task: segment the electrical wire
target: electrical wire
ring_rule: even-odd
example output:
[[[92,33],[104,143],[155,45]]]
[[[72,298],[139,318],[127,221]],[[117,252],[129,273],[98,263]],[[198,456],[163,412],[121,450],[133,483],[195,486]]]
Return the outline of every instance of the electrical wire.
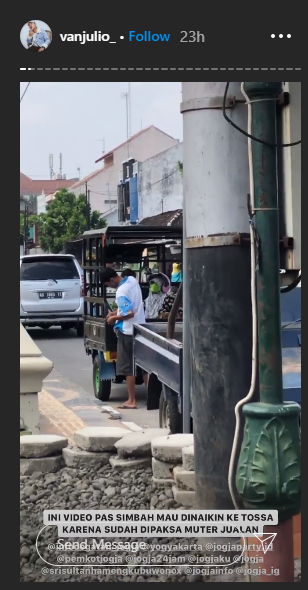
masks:
[[[257,352],[258,338],[257,315],[256,275],[256,247],[255,234],[252,225],[250,225],[251,255],[251,290],[252,312],[252,336],[253,340],[252,351],[252,367],[251,386],[247,396],[238,402],[235,407],[236,425],[232,449],[229,466],[228,483],[231,497],[236,510],[241,509],[237,502],[236,495],[234,477],[235,466],[239,442],[241,422],[241,408],[253,398],[255,392],[257,377]],[[253,212],[255,206],[254,183],[252,142],[253,138],[251,134],[252,128],[252,107],[245,92],[243,82],[241,86],[241,90],[248,105],[248,148],[249,170],[251,205]]]
[[[46,173],[40,174],[34,174],[28,173],[28,177],[29,175],[30,179],[32,178],[37,178],[40,180],[44,181],[45,179]],[[73,180],[75,172],[73,173],[66,173],[66,176],[72,177],[67,179],[69,180]],[[86,172],[83,174],[91,174],[90,172]],[[80,181],[76,179],[76,183]]]
[[[158,184],[165,181],[165,180],[173,175],[181,169],[178,167],[174,169],[169,173],[162,178],[161,179],[150,184],[148,184],[142,188],[138,189],[138,193],[142,192],[142,191],[151,189],[154,185]],[[91,190],[91,193],[95,194],[104,195],[117,196],[117,193],[106,193],[102,191],[97,191]],[[87,184],[89,185],[87,186],[91,188],[91,184]]]
[[[301,141],[296,141],[292,143],[269,143],[252,135],[252,127],[248,133],[239,127],[228,117],[226,113],[226,109],[227,95],[230,84],[228,81],[226,84],[223,102],[223,115],[226,121],[235,129],[244,135],[249,139],[270,147],[279,147],[281,148],[292,147],[301,143]],[[297,287],[301,280],[301,275],[291,284],[286,287],[282,287],[280,290],[281,293],[288,293]],[[243,82],[242,87],[242,93],[244,94],[247,104],[250,105],[252,104],[248,97],[246,93],[243,92]]]
[[[180,167],[177,167],[168,174],[161,179],[140,189],[139,188],[139,192],[146,190],[157,184],[162,182],[180,170]],[[117,196],[117,192],[113,191],[108,192],[102,191],[96,191],[90,190],[94,194],[106,195]],[[29,174],[29,177],[41,177],[45,175],[41,174],[42,175],[35,174]],[[75,182],[82,183],[82,179],[79,180]],[[88,183],[88,186],[91,190],[91,184]],[[87,181],[84,181],[84,185],[85,183]]]
[[[164,181],[171,176],[177,172],[180,171],[180,167],[178,166],[172,171],[168,174],[163,177],[163,178],[159,180],[154,182],[155,183],[148,184],[144,187],[140,189],[139,188],[139,192],[142,192],[143,190],[147,190],[153,186],[160,183]]]
[[[230,82],[227,82],[226,84],[223,101],[223,116],[228,123],[237,130],[248,138],[259,143],[269,147],[280,148],[292,147],[301,144],[301,140],[294,142],[285,144],[271,143],[265,141],[255,137],[252,134],[252,126],[250,132],[247,132],[238,126],[227,116],[226,111],[226,105],[227,93],[229,88]],[[251,105],[252,103],[246,93],[245,94],[246,101],[248,105]],[[242,88],[244,84],[242,83]],[[244,93],[243,88],[242,92]]]
[[[301,272],[300,272],[299,276],[289,285],[280,289],[281,294],[284,294],[290,292],[298,286],[301,281]]]
[[[149,190],[150,189],[155,185],[165,181],[165,180],[173,175],[180,170],[180,167],[178,167],[174,169],[169,173],[162,178],[161,179],[150,184],[148,184],[144,187],[139,189],[138,190],[139,193],[145,190]],[[87,185],[90,190],[91,194],[95,194],[108,197],[117,197],[117,192],[111,191],[108,192],[104,191],[96,191],[91,189],[91,184],[87,183]],[[82,183],[82,179],[78,182]],[[31,176],[35,176],[33,175],[28,175]],[[85,180],[83,184],[85,184]]]
[[[20,99],[20,104],[27,91],[29,87],[31,82],[30,81],[27,85],[25,90],[21,98]]]
[[[90,189],[89,189],[91,194],[96,194],[104,196],[116,197],[117,195],[117,193],[115,192],[111,192],[97,191],[92,190],[90,186]],[[89,187],[89,183],[88,186]]]

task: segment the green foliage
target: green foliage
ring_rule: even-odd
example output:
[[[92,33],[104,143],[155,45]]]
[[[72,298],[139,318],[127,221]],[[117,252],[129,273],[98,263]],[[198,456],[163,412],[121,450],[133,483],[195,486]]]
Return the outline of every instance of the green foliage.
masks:
[[[24,234],[25,225],[24,224],[24,219],[25,219],[23,214],[20,214],[20,234]]]
[[[90,225],[90,229],[99,229],[106,226],[106,221],[100,217],[100,212],[96,210],[91,211],[89,207],[89,212],[85,195],[81,195],[77,197],[66,189],[62,189],[55,195],[55,199],[46,208],[46,213],[43,213],[36,217],[36,221],[39,227],[39,233],[40,247],[44,250],[53,253],[60,253],[63,249],[66,242],[78,238],[87,228],[87,214],[89,213]]]
[[[181,175],[183,176],[183,163],[179,161],[178,160],[178,164]]]

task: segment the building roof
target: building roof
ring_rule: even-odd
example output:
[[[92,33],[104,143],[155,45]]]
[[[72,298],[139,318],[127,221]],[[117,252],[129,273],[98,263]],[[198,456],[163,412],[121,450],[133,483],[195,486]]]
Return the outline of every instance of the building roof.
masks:
[[[182,227],[183,223],[183,212],[181,208],[177,210],[170,211],[163,213],[159,214],[155,216],[144,218],[138,225],[157,226],[165,226],[178,227]]]
[[[173,137],[163,131],[159,129],[155,126],[151,125],[142,130],[135,134],[128,140],[122,143],[102,156],[97,160],[96,159],[95,163],[102,161],[106,158],[111,155],[117,150],[121,148],[135,139],[145,133],[151,129],[155,129],[161,133],[176,141]]]
[[[75,181],[73,185],[70,185],[70,188],[73,190],[79,187],[80,186],[82,186],[87,182],[93,178],[97,175],[105,170],[102,166],[101,168],[100,168],[87,176],[77,181],[78,182]]]
[[[76,179],[67,179],[45,180],[33,180],[24,174],[20,172],[20,196],[25,195],[32,195],[37,196],[42,194],[43,191],[46,194],[54,193],[64,188],[68,188],[72,186]]]

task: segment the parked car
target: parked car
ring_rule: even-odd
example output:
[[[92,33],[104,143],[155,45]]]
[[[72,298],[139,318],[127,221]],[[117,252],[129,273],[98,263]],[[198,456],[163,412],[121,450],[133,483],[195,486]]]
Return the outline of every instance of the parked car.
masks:
[[[83,308],[84,286],[83,271],[76,258],[72,255],[63,255],[46,254],[42,255],[25,255],[20,257],[20,321],[25,326],[39,327],[46,329],[52,326],[61,326],[65,331],[75,327],[78,337],[83,337],[84,331]]]

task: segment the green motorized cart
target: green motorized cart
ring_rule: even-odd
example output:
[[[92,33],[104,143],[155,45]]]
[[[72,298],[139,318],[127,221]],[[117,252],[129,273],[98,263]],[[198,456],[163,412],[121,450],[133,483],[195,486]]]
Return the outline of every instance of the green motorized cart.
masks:
[[[106,316],[115,299],[115,291],[107,288],[100,283],[99,273],[107,266],[112,266],[120,274],[126,267],[135,270],[142,291],[143,301],[147,298],[149,291],[147,275],[155,269],[166,274],[171,264],[176,261],[181,261],[182,245],[182,228],[166,227],[157,227],[136,225],[134,226],[108,227],[101,230],[86,231],[82,237],[82,265],[84,273],[85,294],[84,301],[84,324],[85,332],[84,341],[86,353],[92,357],[93,369],[93,384],[95,397],[102,401],[108,401],[111,394],[112,382],[121,382],[126,378],[116,375],[116,360],[117,340],[113,328],[106,323]],[[136,372],[136,384],[143,384],[141,371],[139,368]],[[155,381],[155,376],[150,375],[149,386]],[[160,320],[166,325],[166,321]]]

